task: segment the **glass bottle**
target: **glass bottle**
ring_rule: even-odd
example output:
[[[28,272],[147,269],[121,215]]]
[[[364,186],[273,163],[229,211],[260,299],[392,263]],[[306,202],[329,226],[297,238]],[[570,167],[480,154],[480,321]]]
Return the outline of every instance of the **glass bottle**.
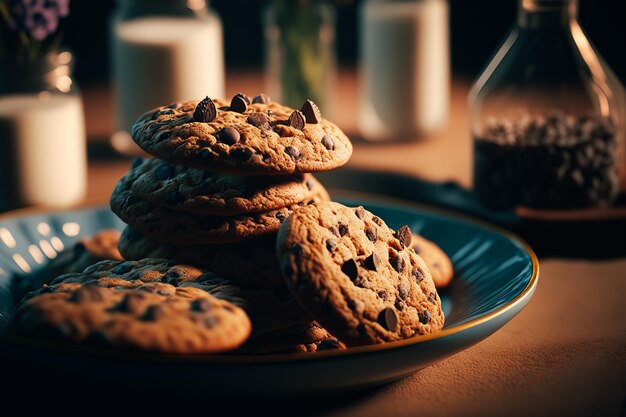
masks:
[[[78,203],[83,199],[86,189],[86,137],[82,98],[72,78],[72,54],[66,50],[49,53],[30,61],[3,61],[0,66],[0,211],[27,206],[68,206]]]
[[[295,108],[300,108],[306,99],[312,99],[327,116],[333,112],[331,96],[336,76],[335,25],[335,8],[326,1],[307,1],[273,0],[264,11],[263,21],[265,40],[265,73],[268,94],[275,100]]]
[[[613,201],[618,192],[620,175],[624,161],[625,99],[623,86],[598,54],[579,24],[577,0],[519,0],[517,20],[508,36],[471,89],[469,100],[472,133],[474,140],[474,190],[480,198],[490,205],[500,207],[569,208],[605,205]]]
[[[224,96],[224,67],[222,27],[220,18],[208,8],[206,0],[118,0],[118,6],[111,19],[112,70],[116,96],[115,102],[117,132],[110,138],[113,147],[125,154],[136,154],[140,150],[132,141],[129,134],[133,123],[139,116],[150,109],[177,101]]]

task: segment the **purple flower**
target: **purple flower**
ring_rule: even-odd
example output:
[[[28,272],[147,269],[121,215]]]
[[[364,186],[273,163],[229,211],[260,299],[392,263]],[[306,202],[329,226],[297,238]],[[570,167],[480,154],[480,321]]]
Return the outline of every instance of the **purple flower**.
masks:
[[[56,31],[58,27],[59,18],[66,17],[69,13],[69,0],[12,0],[13,21],[11,25],[12,29],[24,30],[34,39],[40,41],[44,40],[47,36]]]
[[[58,24],[58,16],[54,11],[41,7],[33,7],[28,9],[23,18],[23,25],[26,30],[33,39],[40,41],[44,40],[48,35],[56,31]]]

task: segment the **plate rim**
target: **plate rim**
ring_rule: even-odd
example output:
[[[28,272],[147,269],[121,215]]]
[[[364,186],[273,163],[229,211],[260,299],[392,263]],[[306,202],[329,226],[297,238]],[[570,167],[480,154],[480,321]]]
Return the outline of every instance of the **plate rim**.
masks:
[[[359,200],[360,204],[377,203],[403,209],[416,210],[442,217],[450,217],[501,234],[511,241],[517,243],[528,255],[531,261],[532,271],[529,281],[522,291],[513,299],[497,309],[485,315],[461,324],[433,333],[385,343],[351,347],[345,350],[331,350],[318,352],[314,355],[307,353],[272,354],[264,355],[194,354],[171,354],[147,352],[134,352],[79,345],[17,336],[4,332],[0,332],[0,343],[6,342],[40,349],[59,350],[63,353],[75,353],[88,356],[121,359],[143,362],[196,363],[225,365],[230,364],[249,364],[264,365],[274,363],[297,362],[327,358],[338,358],[361,355],[402,348],[444,338],[473,328],[499,317],[525,301],[531,297],[538,283],[540,266],[537,256],[529,244],[516,234],[506,229],[470,215],[421,203],[375,194],[336,189],[339,193],[338,200]],[[51,215],[73,211],[84,211],[102,209],[110,209],[107,204],[92,203],[64,208],[50,208],[32,207],[13,210],[0,214],[0,221],[35,215]]]

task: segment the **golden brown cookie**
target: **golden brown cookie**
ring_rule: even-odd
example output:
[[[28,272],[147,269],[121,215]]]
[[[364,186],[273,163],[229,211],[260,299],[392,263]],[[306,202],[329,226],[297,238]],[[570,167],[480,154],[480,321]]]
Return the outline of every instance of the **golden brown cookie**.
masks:
[[[119,244],[119,249],[125,260],[139,260],[145,258],[156,258],[175,259],[184,263],[189,263],[212,271],[234,282],[251,288],[264,290],[284,288],[284,281],[281,274],[276,257],[276,233],[254,239],[250,239],[240,242],[227,244],[185,245],[157,241],[142,235],[129,226],[124,229]]]
[[[324,187],[310,174],[298,174],[279,176],[239,176],[201,170],[173,164],[153,158],[142,160],[137,157],[128,176],[132,184],[132,191],[138,196],[156,206],[167,207],[174,210],[222,216],[271,211],[294,204],[308,201]]]
[[[437,289],[442,289],[448,286],[454,275],[454,271],[452,263],[447,254],[438,246],[433,242],[415,233],[412,236],[412,247],[417,254],[420,255],[428,267],[434,282]]]
[[[156,240],[182,244],[215,243],[224,243],[240,241],[273,233],[277,231],[281,223],[294,209],[313,202],[329,200],[329,196],[325,189],[320,185],[310,200],[269,211],[245,214],[227,217],[177,211],[155,205],[137,196],[131,189],[136,173],[132,172],[120,180],[114,190],[110,200],[111,209],[122,220],[141,233]]]
[[[25,301],[17,310],[10,325],[10,332],[37,338],[45,338],[114,347],[171,353],[218,353],[236,349],[248,338],[251,328],[249,319],[243,310],[227,301],[217,298],[202,290],[190,287],[176,288],[171,286],[172,292],[160,292],[144,291],[142,285],[135,288],[125,287],[104,287],[94,284],[64,283],[48,287],[46,291]]]
[[[310,104],[304,103],[303,112],[266,100],[249,103],[240,97],[232,100],[206,99],[171,104],[149,111],[138,119],[132,129],[133,138],[145,151],[166,161],[210,171],[228,172],[236,174],[285,174],[324,171],[343,166],[352,154],[352,145],[344,133],[334,124],[322,118],[318,111],[313,111]]]
[[[277,252],[284,278],[294,297],[314,319],[349,346],[385,342],[436,332],[442,328],[444,319],[441,303],[429,271],[423,260],[410,247],[412,232],[405,226],[394,232],[379,218],[361,207],[351,208],[331,201],[310,205],[296,211],[283,223],[278,233]]]

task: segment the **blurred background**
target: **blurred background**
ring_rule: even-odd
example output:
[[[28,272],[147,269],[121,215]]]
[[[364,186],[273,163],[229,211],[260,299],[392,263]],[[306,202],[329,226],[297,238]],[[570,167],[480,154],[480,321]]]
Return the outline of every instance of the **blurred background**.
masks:
[[[510,29],[515,19],[518,5],[517,0],[450,0],[450,31],[451,65],[454,75],[472,80],[478,74]],[[77,59],[75,73],[79,85],[106,83],[110,77],[108,33],[109,18],[115,6],[115,0],[86,1],[76,0],[71,3],[72,13],[63,24],[65,29],[65,43],[75,51]],[[261,14],[268,2],[257,0],[213,0],[209,4],[222,18],[225,46],[225,62],[227,70],[254,69],[262,70],[264,51]],[[580,5],[580,22],[601,54],[622,81],[626,80],[626,56],[623,45],[626,34],[626,2],[619,0],[581,0]],[[358,56],[358,26],[357,11],[362,0],[341,0],[337,6],[337,35],[336,44],[339,63],[342,67],[355,68]]]

